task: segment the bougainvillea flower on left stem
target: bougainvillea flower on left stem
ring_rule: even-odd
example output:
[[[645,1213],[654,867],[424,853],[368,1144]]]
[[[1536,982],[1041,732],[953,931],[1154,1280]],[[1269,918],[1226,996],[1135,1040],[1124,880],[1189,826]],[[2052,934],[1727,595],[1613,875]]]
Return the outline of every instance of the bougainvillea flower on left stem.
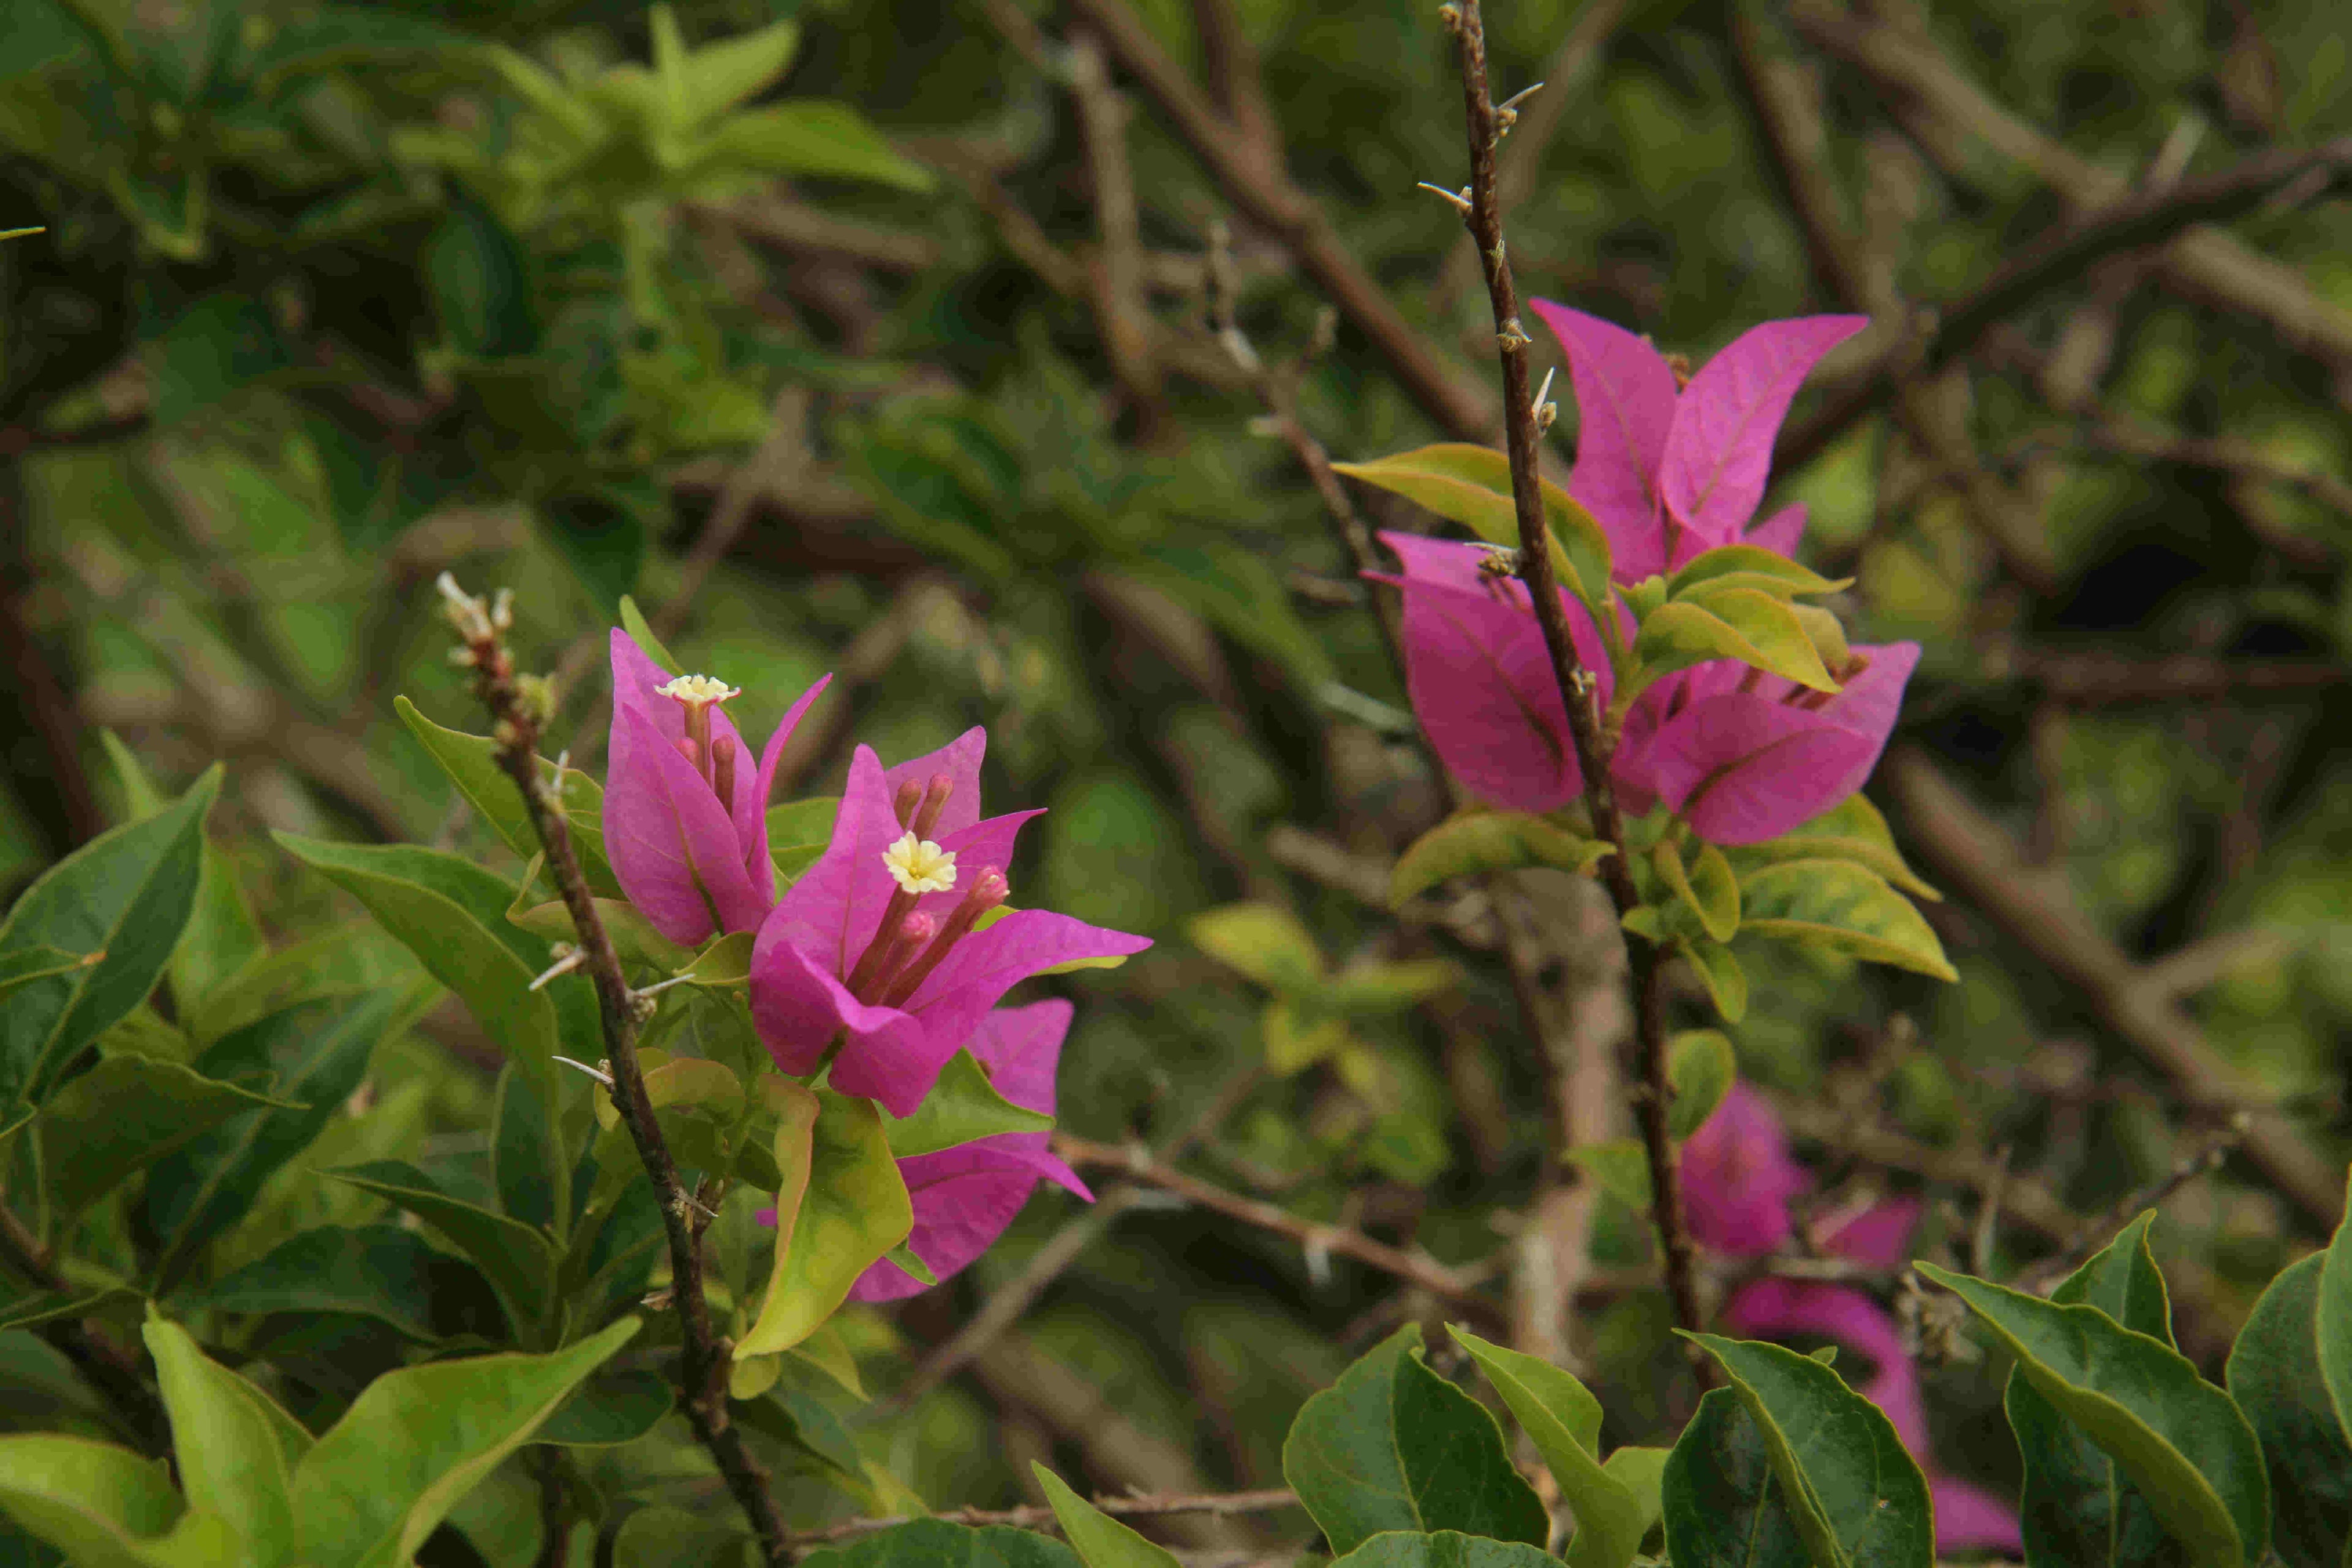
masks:
[[[1851,796],[1864,784],[1884,750],[1920,652],[1917,643],[1853,646],[1837,694],[1817,691],[1728,660],[1713,661],[1665,679],[1632,705],[1611,774],[1622,802],[1631,812],[1644,813],[1663,798],[1706,842],[1734,845],[1758,843],[1791,830]]]
[[[1382,532],[1380,539],[1400,558],[1402,574],[1364,574],[1401,590],[1407,681],[1411,703],[1438,756],[1477,796],[1507,808],[1534,812],[1553,810],[1581,797],[1582,777],[1553,668],[1525,584],[1510,573],[1511,554],[1485,545],[1440,541],[1406,533]],[[1563,592],[1561,597],[1580,662],[1595,675],[1601,703],[1610,700],[1614,683],[1597,627],[1583,605]]]
[[[907,1244],[940,1281],[965,1268],[997,1240],[1044,1178],[1092,1203],[1093,1194],[1067,1165],[1049,1151],[1046,1132],[1001,1133],[965,1145],[903,1159],[898,1163],[912,1200],[915,1224]],[[1066,1001],[1050,1000],[1022,1006],[995,1009],[983,1018],[968,1044],[1000,1093],[1015,1104],[1049,1115],[1055,1113],[1055,1072],[1074,1010]],[[929,1288],[887,1258],[873,1264],[851,1289],[852,1299],[867,1301],[896,1300]]]
[[[772,1057],[782,1072],[804,1077],[830,1060],[834,1089],[878,1100],[894,1117],[912,1114],[948,1062],[1010,986],[1043,970],[1079,959],[1128,956],[1150,945],[1149,940],[1034,908],[999,916],[1011,893],[1005,875],[1019,828],[1035,810],[980,820],[978,777],[985,733],[977,728],[942,750],[886,772],[869,747],[856,748],[828,847],[758,927],[749,989],[753,1019]]]
[[[754,931],[776,901],[766,813],[782,749],[803,714],[831,678],[822,678],[793,701],[753,766],[748,749],[722,707],[740,692],[704,675],[672,675],[649,658],[625,631],[610,633],[614,699],[603,822],[606,852],[624,892],[664,937],[691,948],[717,931]]]
[[[1712,1115],[1680,1148],[1685,1222],[1695,1241],[1725,1256],[1760,1256],[1778,1247],[1792,1229],[1789,1201],[1809,1184],[1806,1173],[1790,1154],[1782,1124],[1760,1093],[1745,1081],[1736,1079]]]
[[[1737,542],[1755,542],[1788,554],[1803,515],[1796,508],[1748,527],[1766,486],[1775,437],[1798,388],[1824,353],[1868,324],[1866,316],[1818,316],[1764,322],[1738,336],[1682,385],[1674,363],[1639,335],[1587,313],[1539,299],[1530,302],[1565,349],[1580,422],[1576,459],[1566,489],[1600,522],[1610,539],[1615,578],[1627,584],[1675,569],[1706,550]]]

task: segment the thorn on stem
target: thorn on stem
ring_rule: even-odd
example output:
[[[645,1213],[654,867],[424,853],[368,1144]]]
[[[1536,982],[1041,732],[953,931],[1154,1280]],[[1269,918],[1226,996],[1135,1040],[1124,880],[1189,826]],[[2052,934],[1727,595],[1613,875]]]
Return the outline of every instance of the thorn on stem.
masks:
[[[551,951],[556,954],[555,962],[531,982],[526,989],[535,992],[541,990],[551,982],[579,968],[587,961],[586,950],[569,943],[558,942],[551,945]]]
[[[1458,193],[1425,181],[1417,183],[1417,187],[1433,193],[1454,205],[1460,214],[1466,219],[1473,211],[1469,188],[1465,187]]]
[[[557,1055],[552,1059],[575,1068],[596,1079],[610,1089],[614,1086],[614,1079],[600,1067],[593,1067],[567,1057]]]

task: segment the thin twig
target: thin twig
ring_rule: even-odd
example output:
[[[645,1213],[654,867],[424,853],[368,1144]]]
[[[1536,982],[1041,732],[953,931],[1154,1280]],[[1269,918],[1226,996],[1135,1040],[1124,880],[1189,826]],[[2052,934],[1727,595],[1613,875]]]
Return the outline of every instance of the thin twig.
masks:
[[[2190,1181],[2219,1168],[2247,1137],[2252,1121],[2248,1113],[2240,1112],[2194,1152],[2176,1160],[2163,1176],[2121,1199],[2104,1213],[2081,1224],[2059,1252],[2036,1263],[2013,1281],[2016,1289],[2043,1295],[2075,1270],[2095,1250],[2105,1246],[2121,1226],[2144,1211],[2159,1206]]]
[[[1228,1191],[1174,1168],[1140,1146],[1121,1147],[1058,1133],[1053,1139],[1054,1152],[1075,1167],[1117,1168],[1137,1181],[1173,1193],[1204,1208],[1294,1239],[1307,1248],[1348,1256],[1449,1300],[1463,1300],[1477,1297],[1477,1278],[1446,1266],[1417,1251],[1409,1252],[1353,1230],[1302,1218],[1279,1206]]]
[[[1592,679],[1579,661],[1553,574],[1539,475],[1538,432],[1528,388],[1528,337],[1520,322],[1496,187],[1496,152],[1503,131],[1488,87],[1483,23],[1478,0],[1461,0],[1440,10],[1458,41],[1471,165],[1469,226],[1486,278],[1501,367],[1507,445],[1520,542],[1517,562],[1550,658],[1582,776],[1586,803],[1596,836],[1616,851],[1601,862],[1603,879],[1621,919],[1640,905],[1609,780],[1610,749],[1591,704]],[[1672,1090],[1667,1080],[1662,978],[1664,953],[1658,946],[1630,931],[1624,934],[1633,1008],[1639,1082],[1632,1097],[1648,1160],[1668,1291],[1680,1326],[1694,1332],[1703,1326],[1693,1274],[1692,1243],[1682,1223],[1677,1164],[1665,1121]]]
[[[1097,1510],[1116,1517],[1136,1518],[1193,1514],[1222,1517],[1300,1507],[1297,1495],[1286,1487],[1227,1494],[1097,1496],[1093,1500]],[[1008,1526],[1028,1529],[1058,1529],[1055,1514],[1048,1506],[1026,1505],[1005,1510],[957,1509],[924,1517],[969,1527]],[[799,1536],[796,1545],[804,1550],[852,1539],[907,1523],[915,1516],[854,1519]]]
[[[495,609],[462,594],[446,573],[440,582],[475,674],[475,695],[492,716],[499,765],[519,788],[578,938],[597,997],[613,1098],[660,1203],[672,1269],[671,1295],[683,1335],[678,1378],[686,1414],[748,1519],[771,1568],[789,1563],[789,1537],[759,1462],[748,1451],[726,1405],[730,1345],[715,1333],[704,1286],[701,1253],[693,1222],[695,1208],[660,1131],[635,1050],[635,1038],[651,1004],[632,992],[583,875],[562,805],[538,769],[539,741],[549,702],[544,684],[519,675],[503,643],[505,595]]]

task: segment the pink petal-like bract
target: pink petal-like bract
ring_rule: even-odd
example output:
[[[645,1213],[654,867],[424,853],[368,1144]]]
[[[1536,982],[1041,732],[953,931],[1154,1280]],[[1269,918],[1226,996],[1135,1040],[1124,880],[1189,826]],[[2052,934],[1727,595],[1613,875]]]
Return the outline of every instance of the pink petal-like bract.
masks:
[[[1664,358],[1644,339],[1605,320],[1544,300],[1530,300],[1530,306],[1552,330],[1565,350],[1580,421],[1576,458],[1566,489],[1602,526],[1612,546],[1612,575],[1622,582],[1633,583],[1666,569],[1657,479],[1678,397],[1674,373]]]
[[[831,677],[822,678],[792,704],[754,767],[748,748],[722,707],[710,710],[711,739],[734,744],[740,761],[734,776],[731,801],[721,803],[713,785],[676,748],[684,735],[684,710],[656,691],[671,679],[625,631],[615,627],[609,637],[614,703],[604,816],[605,850],[625,893],[663,936],[684,945],[697,945],[714,932],[755,930],[773,902],[775,874],[769,857],[765,814],[778,763],[793,731]]]
[[[1797,689],[1777,677],[1762,677],[1753,691],[1706,689],[1747,673],[1727,660],[1686,673],[1680,707],[1643,740],[1635,756],[1630,744],[1621,750],[1622,768],[1685,816],[1702,840],[1732,845],[1757,843],[1789,832],[1852,795],[1866,780],[1891,732],[1905,687],[1920,654],[1916,643],[1855,647],[1871,662],[1842,692],[1816,709],[1791,702]]]
[[[1776,434],[1800,385],[1825,353],[1868,324],[1865,316],[1822,316],[1765,322],[1740,335],[1699,370],[1677,397],[1659,470],[1659,493],[1669,518],[1712,546],[1737,541],[1764,493]]]
[[[885,850],[904,832],[896,816],[894,776],[924,782],[940,771],[961,778],[936,830],[941,847],[957,853],[958,886],[921,896],[914,908],[943,927],[981,871],[1010,865],[1019,830],[1037,811],[979,819],[977,762],[984,738],[975,730],[947,749],[887,773],[870,747],[856,748],[827,847],[761,922],[753,950],[750,987],[752,1018],[779,1068],[797,1076],[811,1072],[838,1038],[829,1082],[843,1092],[878,1100],[894,1117],[912,1114],[956,1050],[969,1042],[1007,989],[1037,972],[1072,960],[1131,954],[1150,945],[1148,939],[1098,929],[1044,910],[1019,910],[962,937],[898,1005],[860,1001],[845,984],[878,929],[897,886],[885,864]]]
[[[1808,522],[1808,510],[1804,503],[1796,503],[1783,509],[1749,527],[1738,542],[1758,546],[1793,559]]]
[[[1929,1468],[1928,1477],[1938,1553],[1969,1551],[1999,1552],[2014,1560],[2024,1552],[2019,1513],[1987,1489]]]
[[[968,1266],[999,1237],[1044,1176],[1090,1202],[1093,1195],[1069,1168],[1047,1151],[1045,1132],[1001,1134],[956,1148],[898,1162],[913,1202],[916,1220],[908,1245],[941,1281]],[[1069,1003],[1056,1000],[992,1012],[973,1034],[970,1045],[1000,1092],[1015,1104],[1051,1115],[1055,1110],[1054,1074],[1073,1013]],[[870,1267],[852,1289],[852,1299],[876,1302],[912,1295],[928,1287],[886,1258]]]
[[[1474,795],[1507,809],[1549,811],[1580,796],[1582,784],[1555,673],[1523,583],[1486,576],[1479,565],[1492,555],[1483,547],[1387,532],[1381,538],[1403,563],[1404,574],[1367,574],[1401,588],[1408,695],[1433,749]],[[1604,704],[1613,685],[1597,630],[1583,606],[1562,593],[1561,600],[1580,662],[1597,677]]]
[[[1780,1121],[1760,1093],[1744,1081],[1736,1079],[1721,1104],[1681,1148],[1682,1191],[1686,1225],[1695,1240],[1718,1252],[1738,1256],[1759,1256],[1777,1247],[1792,1228],[1788,1201],[1809,1184],[1805,1171],[1791,1157]]]
[[[1911,1256],[1910,1240],[1924,1206],[1918,1195],[1907,1194],[1885,1198],[1851,1218],[1832,1231],[1817,1235],[1818,1245],[1825,1252],[1888,1271],[1900,1269]]]

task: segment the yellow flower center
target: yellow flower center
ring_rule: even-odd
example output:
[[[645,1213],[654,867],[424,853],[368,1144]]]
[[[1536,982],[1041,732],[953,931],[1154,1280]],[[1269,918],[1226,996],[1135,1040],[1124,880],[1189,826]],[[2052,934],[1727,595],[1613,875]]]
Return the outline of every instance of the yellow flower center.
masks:
[[[920,839],[910,830],[883,852],[885,866],[901,889],[909,893],[928,893],[952,889],[956,880],[955,854],[927,839]]]

